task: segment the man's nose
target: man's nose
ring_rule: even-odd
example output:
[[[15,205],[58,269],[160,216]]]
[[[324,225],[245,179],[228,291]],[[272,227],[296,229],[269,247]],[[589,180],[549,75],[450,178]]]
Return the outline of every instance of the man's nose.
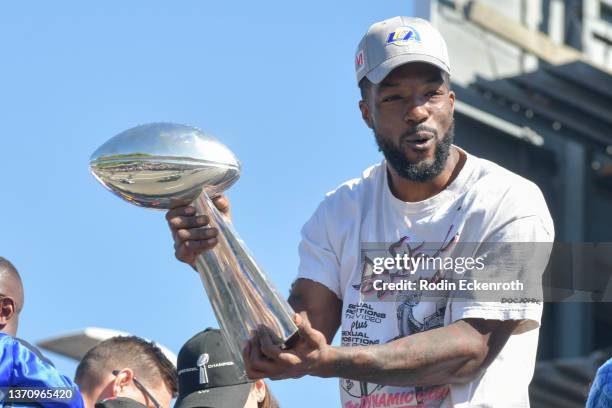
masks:
[[[404,120],[408,123],[412,125],[416,125],[424,122],[428,119],[429,113],[425,107],[423,103],[417,102],[415,103],[411,103],[407,108],[404,116]]]

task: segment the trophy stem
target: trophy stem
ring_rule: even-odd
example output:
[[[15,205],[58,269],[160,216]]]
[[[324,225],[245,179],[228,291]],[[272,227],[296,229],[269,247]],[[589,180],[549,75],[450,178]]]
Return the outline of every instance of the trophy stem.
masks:
[[[289,346],[297,337],[297,327],[292,319],[293,309],[277,291],[257,264],[231,223],[216,208],[204,190],[193,203],[198,215],[205,215],[209,217],[211,226],[218,229],[218,244],[212,249],[203,253],[196,258],[195,267],[199,273],[224,336],[236,361],[244,367],[242,359],[242,350],[252,331],[261,325],[267,326],[281,346]]]

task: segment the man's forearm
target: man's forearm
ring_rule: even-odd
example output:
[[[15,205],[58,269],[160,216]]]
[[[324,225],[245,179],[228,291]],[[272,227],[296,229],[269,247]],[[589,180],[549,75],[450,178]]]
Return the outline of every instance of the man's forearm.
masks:
[[[298,279],[292,286],[288,302],[297,313],[305,312],[308,319],[312,327],[320,331],[325,335],[328,344],[330,345],[340,325],[342,303],[334,293],[321,284],[307,279]]]
[[[358,347],[329,347],[325,352],[321,366],[314,368],[314,375],[325,377],[337,377],[385,385],[404,386],[424,386],[463,382],[468,381],[478,375],[486,356],[482,339],[469,333],[474,328],[464,321],[460,321],[452,325],[405,337],[386,344]]]

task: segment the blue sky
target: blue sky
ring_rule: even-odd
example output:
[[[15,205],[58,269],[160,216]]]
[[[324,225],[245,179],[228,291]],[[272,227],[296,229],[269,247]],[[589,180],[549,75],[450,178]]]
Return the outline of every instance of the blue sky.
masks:
[[[194,125],[218,137],[236,153],[242,164],[243,176],[229,192],[236,228],[276,285],[285,295],[296,273],[299,231],[326,192],[381,159],[371,133],[362,122],[356,105],[359,98],[353,71],[354,49],[370,23],[393,16],[412,14],[412,2],[314,1],[302,2],[106,1],[6,2],[0,3],[1,90],[2,134],[0,138],[1,231],[0,254],[16,264],[25,282],[26,300],[19,336],[33,342],[52,335],[89,326],[114,328],[156,340],[177,352],[187,339],[207,326],[218,326],[198,276],[174,259],[171,238],[161,212],[148,211],[126,204],[102,188],[88,172],[88,157],[103,142],[125,129],[147,122],[168,121]],[[304,378],[270,384],[281,404],[287,407],[332,406],[339,402],[336,379]],[[59,369],[72,377],[76,364],[51,354]]]

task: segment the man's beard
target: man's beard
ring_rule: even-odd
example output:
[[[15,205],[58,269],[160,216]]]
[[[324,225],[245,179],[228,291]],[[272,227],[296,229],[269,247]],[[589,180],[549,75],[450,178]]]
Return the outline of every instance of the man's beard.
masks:
[[[405,154],[401,148],[393,144],[384,138],[374,129],[375,136],[379,149],[393,169],[397,172],[399,176],[408,180],[418,182],[426,182],[431,180],[441,174],[446,165],[454,138],[454,119],[448,130],[442,139],[438,139],[438,133],[435,129],[427,127],[423,125],[419,125],[411,131],[400,138],[400,146],[402,139],[410,134],[421,131],[425,131],[433,134],[436,140],[434,156],[433,162],[429,163],[424,161],[418,162],[411,161],[407,159]]]

